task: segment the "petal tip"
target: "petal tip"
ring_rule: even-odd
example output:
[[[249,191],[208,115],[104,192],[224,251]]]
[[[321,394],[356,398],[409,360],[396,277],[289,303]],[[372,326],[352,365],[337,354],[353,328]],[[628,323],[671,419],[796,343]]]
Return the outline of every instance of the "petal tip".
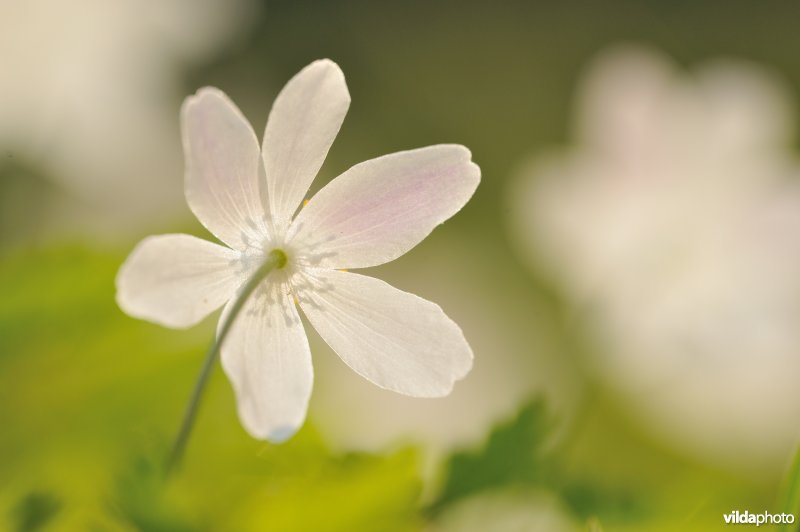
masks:
[[[445,378],[440,381],[441,387],[435,386],[428,390],[424,397],[431,398],[441,398],[451,395],[456,383],[466,378],[473,368],[474,362],[474,354],[461,329],[457,324],[448,317],[447,318],[456,329],[460,338],[456,341],[461,344],[460,353],[455,357],[449,373]]]
[[[459,144],[443,144],[444,147],[451,150],[457,155],[457,159],[466,163],[467,172],[466,175],[476,180],[476,182],[480,182],[481,176],[481,168],[472,159],[472,153],[470,149],[463,145]]]
[[[220,89],[216,87],[212,86],[205,86],[198,88],[192,97],[196,98],[209,97],[214,97],[225,96],[225,93]]]
[[[464,170],[458,173],[470,182],[471,190],[468,198],[472,196],[477,188],[481,180],[481,168],[472,159],[472,152],[466,146],[458,144],[448,144],[443,146],[445,146],[453,151],[456,155],[456,160],[464,166],[458,167]]]
[[[117,272],[114,280],[115,292],[115,302],[122,311],[131,316],[138,318],[137,307],[135,303],[135,287],[132,287],[130,277],[133,268],[135,268],[135,262],[144,247],[148,242],[153,240],[154,235],[150,235],[139,242],[121,264]]]
[[[286,425],[288,426],[282,426],[276,427],[270,430],[265,439],[271,442],[276,444],[283,443],[288,440],[297,433],[299,426]]]
[[[466,378],[473,368],[474,358],[472,350],[468,347],[468,358],[465,359],[463,365],[457,368],[445,386],[440,389],[434,391],[427,397],[434,398],[441,398],[449,396],[453,391],[457,382],[461,381]]]
[[[216,87],[210,86],[205,86],[200,88],[193,94],[186,97],[181,107],[181,117],[184,123],[189,112],[202,105],[221,106],[236,115],[241,119],[247,122],[241,111],[225,92]]]
[[[475,182],[476,187],[480,182],[482,177],[482,173],[480,168],[475,162],[471,161],[468,163],[469,175]]]
[[[240,412],[240,417],[243,426],[250,436],[258,440],[265,441],[275,444],[280,444],[286,442],[297,433],[302,424],[286,424],[264,427],[249,420]]]
[[[328,58],[322,58],[314,61],[301,70],[296,77],[301,77],[310,76],[314,77],[319,76],[318,79],[330,87],[335,87],[335,90],[339,91],[344,97],[342,101],[349,107],[351,100],[344,73],[336,62]]]
[[[125,288],[122,287],[123,283],[120,279],[122,272],[120,271],[115,282],[116,287],[115,296],[115,301],[119,309],[129,316],[133,316],[134,314],[133,309],[129,303],[129,297]]]
[[[182,111],[183,111],[199,103],[203,100],[210,98],[221,99],[227,99],[227,97],[223,91],[215,87],[209,86],[205,86],[198,89],[194,94],[187,96],[184,100],[182,107]]]
[[[449,150],[458,155],[458,159],[470,161],[472,156],[471,150],[465,146],[461,144],[451,143],[442,144],[430,146],[430,148],[439,148]]]
[[[334,68],[340,71],[340,68],[337,63],[329,58],[321,58],[316,60],[312,61],[309,66],[318,65],[318,69],[323,67],[328,68]]]
[[[322,58],[316,60],[312,62],[306,67],[302,70],[324,70],[328,71],[333,74],[344,79],[344,75],[343,72],[337,63],[332,60],[328,58]]]

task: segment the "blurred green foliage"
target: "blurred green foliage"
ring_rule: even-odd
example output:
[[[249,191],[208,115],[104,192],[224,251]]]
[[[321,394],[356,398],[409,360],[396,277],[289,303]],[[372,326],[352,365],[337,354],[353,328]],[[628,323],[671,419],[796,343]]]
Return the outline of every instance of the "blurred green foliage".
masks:
[[[463,505],[485,493],[508,494],[510,498],[545,492],[556,496],[576,519],[590,527],[603,526],[613,530],[712,530],[721,524],[722,514],[745,504],[774,509],[774,487],[744,479],[676,456],[645,440],[601,397],[586,414],[601,419],[585,419],[569,428],[551,416],[543,400],[535,399],[525,404],[514,418],[495,427],[480,448],[454,452],[446,462],[439,494],[426,508],[434,520],[454,506]],[[787,478],[787,486],[791,488],[796,469],[791,469]]]
[[[557,425],[542,399],[533,399],[522,407],[514,419],[496,426],[481,449],[456,452],[449,458],[445,467],[444,482],[438,497],[427,509],[435,516],[445,508],[480,493],[492,491],[542,489],[558,495],[574,515],[584,520],[602,515],[607,519],[636,523],[648,519],[646,508],[650,494],[641,493],[637,496],[633,492],[607,482],[592,480],[580,473],[572,476],[567,473],[564,463],[569,460],[557,435]]]
[[[407,530],[416,528],[420,485],[416,451],[401,448],[381,456],[332,453],[309,425],[288,444],[274,447],[251,440],[238,425],[231,394],[217,371],[182,469],[174,478],[165,479],[162,468],[166,440],[175,428],[210,331],[206,325],[198,331],[175,333],[125,317],[113,303],[113,278],[122,257],[92,252],[75,246],[51,250],[23,252],[0,263],[0,383],[0,529],[30,531],[48,528],[54,530],[135,530],[175,532],[209,530]]]
[[[524,406],[514,420],[496,427],[481,450],[456,452],[450,458],[446,466],[445,481],[439,497],[431,507],[434,512],[458,500],[475,494],[480,491],[518,485],[542,485],[553,462],[549,460],[546,445],[551,439],[551,420],[547,418],[544,403],[540,400],[534,400]]]
[[[33,532],[42,528],[57,514],[61,506],[60,500],[55,496],[45,492],[31,492],[22,498],[12,511],[12,520],[13,529],[22,532]]]
[[[267,523],[279,530],[413,530],[421,522],[416,453],[409,448],[381,456],[331,453],[309,426],[287,445],[277,447],[255,443],[238,427],[230,393],[220,390],[219,375],[203,410],[197,432],[191,444],[186,469],[166,483],[163,474],[164,438],[174,429],[210,330],[171,332],[123,316],[111,298],[114,276],[121,257],[70,247],[20,253],[0,263],[0,367],[0,423],[3,427],[0,451],[2,509],[12,530],[37,530],[53,520],[54,529],[137,530],[157,531],[258,530]],[[538,485],[558,490],[557,457],[548,446],[552,424],[540,400],[523,407],[516,419],[495,429],[482,450],[458,452],[448,461],[446,481],[433,507],[437,513],[477,492],[519,485]],[[581,500],[598,496],[598,489],[563,492],[581,515]]]
[[[427,503],[419,498],[422,490],[418,452],[412,448],[390,449],[381,455],[333,452],[309,424],[288,443],[276,446],[253,441],[239,426],[230,389],[218,370],[213,377],[182,470],[167,480],[162,468],[167,443],[175,428],[211,331],[210,322],[192,331],[173,332],[123,316],[113,301],[113,278],[122,257],[75,246],[18,253],[0,262],[0,442],[0,527],[13,531],[56,530],[128,531],[371,530],[393,531],[416,530],[480,493],[529,488],[543,489],[559,497],[577,518],[621,530],[640,530],[645,522],[651,530],[705,530],[741,501],[770,505],[775,499],[769,488],[685,461],[658,448],[627,427],[611,406],[594,400],[584,420],[565,432],[563,420],[555,420],[540,399],[523,406],[515,418],[496,427],[480,449],[455,452],[446,462],[441,486]]]

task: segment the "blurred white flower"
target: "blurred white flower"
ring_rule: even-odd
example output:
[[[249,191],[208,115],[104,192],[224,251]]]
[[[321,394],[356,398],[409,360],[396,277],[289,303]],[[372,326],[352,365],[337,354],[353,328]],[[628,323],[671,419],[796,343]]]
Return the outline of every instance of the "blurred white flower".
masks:
[[[756,466],[786,459],[800,428],[800,257],[800,184],[797,164],[789,154],[792,110],[779,84],[753,66],[731,62],[710,63],[692,76],[679,74],[668,61],[652,52],[622,48],[598,60],[583,83],[574,148],[533,162],[522,174],[512,192],[513,230],[520,249],[533,263],[548,265],[574,303],[583,308],[599,342],[595,369],[619,390],[634,411],[660,437],[721,463]]]
[[[482,532],[486,531],[499,532],[525,532],[536,531],[559,532],[576,532],[584,529],[571,517],[568,509],[552,494],[542,490],[522,489],[512,490],[506,489],[477,494],[458,502],[451,507],[428,528],[429,532]]]
[[[80,214],[115,223],[146,219],[178,201],[180,189],[168,186],[168,177],[181,169],[176,130],[172,119],[181,94],[181,68],[200,60],[230,40],[252,16],[252,0],[172,0],[143,2],[136,0],[27,0],[0,2],[0,146],[4,157],[14,155],[60,182],[86,206]]]
[[[217,89],[205,88],[183,105],[182,126],[187,169],[186,195],[190,208],[205,226],[229,248],[185,235],[164,235],[147,238],[136,248],[121,269],[117,281],[119,305],[129,314],[174,327],[188,327],[228,301],[221,323],[236,301],[235,292],[276,249],[287,261],[269,274],[245,305],[222,348],[222,364],[236,391],[241,422],[254,437],[282,442],[304,423],[313,377],[309,346],[296,306],[300,307],[319,334],[354,371],[382,388],[417,397],[445,396],[472,367],[472,352],[459,327],[434,304],[378,280],[341,269],[371,267],[394,260],[415,246],[440,224],[460,210],[476,190],[481,174],[463,145],[439,145],[391,154],[353,166],[322,189],[294,216],[338,132],[351,101],[343,75],[336,64],[324,59],[306,67],[285,86],[271,110],[260,152],[254,132],[239,110]]]

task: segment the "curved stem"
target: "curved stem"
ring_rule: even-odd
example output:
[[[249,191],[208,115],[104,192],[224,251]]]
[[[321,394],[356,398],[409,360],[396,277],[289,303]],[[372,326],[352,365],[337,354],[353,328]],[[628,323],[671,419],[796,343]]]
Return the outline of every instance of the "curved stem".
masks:
[[[258,286],[274,268],[283,268],[287,260],[286,255],[280,250],[275,249],[270,253],[265,261],[243,286],[236,298],[218,332],[215,340],[209,348],[188,404],[179,430],[166,463],[165,470],[168,475],[180,464],[189,437],[193,428],[204,390],[208,382],[214,364],[219,355],[222,345],[234,322],[249,298]]]

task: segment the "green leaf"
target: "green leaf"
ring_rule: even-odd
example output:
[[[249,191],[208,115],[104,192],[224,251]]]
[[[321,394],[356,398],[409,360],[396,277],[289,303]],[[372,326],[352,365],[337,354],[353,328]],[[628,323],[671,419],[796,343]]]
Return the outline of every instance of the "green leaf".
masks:
[[[163,469],[163,455],[166,449],[160,449],[158,453],[148,454],[144,453],[132,459],[128,468],[119,474],[116,484],[116,494],[109,504],[111,512],[121,521],[133,525],[135,529],[151,532],[199,532],[207,529],[198,517],[203,512],[196,512],[193,519],[191,509],[182,508],[181,501],[172,499],[173,491]]]
[[[14,530],[21,532],[34,532],[42,529],[47,523],[51,521],[61,508],[61,502],[58,497],[50,493],[42,491],[35,491],[25,495],[14,508],[12,512],[12,521],[14,524]]]
[[[546,448],[552,426],[551,420],[546,414],[544,402],[538,398],[525,405],[520,411],[516,418],[495,428],[483,448],[477,451],[456,452],[450,459],[446,467],[445,479],[441,493],[430,509],[435,513],[453,502],[485,490],[515,485],[530,486],[543,485],[548,476],[549,470]]]

